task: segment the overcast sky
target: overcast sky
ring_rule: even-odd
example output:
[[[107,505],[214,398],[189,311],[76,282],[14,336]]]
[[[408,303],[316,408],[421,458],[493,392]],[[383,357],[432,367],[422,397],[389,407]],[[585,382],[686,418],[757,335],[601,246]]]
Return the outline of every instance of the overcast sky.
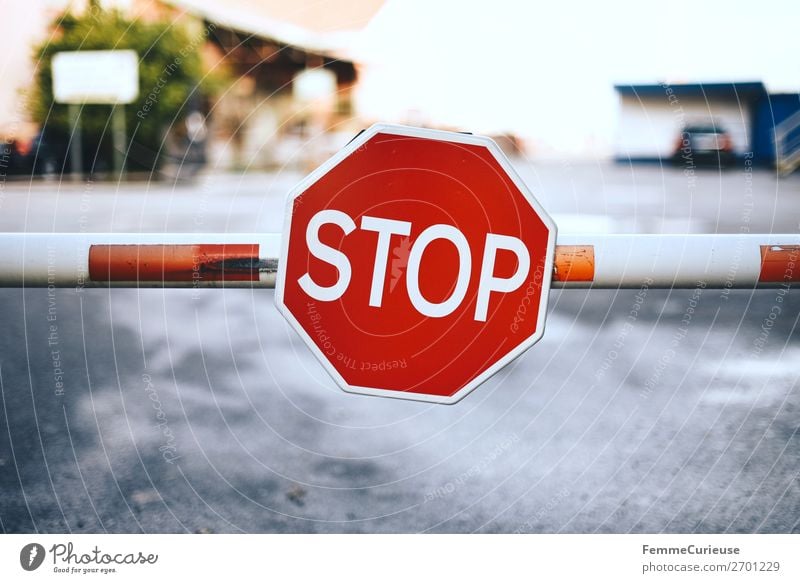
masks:
[[[796,52],[800,6],[797,1],[755,2],[727,1],[696,2],[673,0],[655,3],[627,0],[598,3],[567,1],[533,3],[509,0],[474,1],[452,0],[390,0],[363,32],[353,51],[366,65],[359,93],[359,110],[370,117],[403,121],[411,110],[419,111],[423,120],[452,124],[478,132],[508,130],[534,139],[541,149],[575,152],[603,151],[612,140],[617,102],[612,86],[616,82],[693,82],[763,80],[771,91],[800,91],[800,61]]]

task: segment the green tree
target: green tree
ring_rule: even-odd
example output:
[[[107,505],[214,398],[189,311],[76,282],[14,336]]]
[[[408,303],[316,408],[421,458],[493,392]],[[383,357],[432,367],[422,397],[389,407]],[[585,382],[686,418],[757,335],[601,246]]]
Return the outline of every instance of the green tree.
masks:
[[[128,169],[150,170],[157,167],[163,155],[163,141],[167,131],[173,127],[177,128],[192,105],[197,105],[214,83],[205,82],[200,87],[203,71],[200,50],[213,28],[204,26],[202,22],[183,17],[180,22],[162,21],[153,22],[130,20],[117,10],[104,10],[94,4],[81,14],[65,13],[52,23],[53,35],[34,49],[37,62],[36,83],[30,99],[32,118],[50,131],[69,133],[71,127],[67,105],[53,103],[51,60],[54,55],[61,51],[131,49],[139,55],[140,92],[137,101],[125,107],[129,143],[129,156],[126,162]],[[84,105],[81,115],[84,149],[89,155],[90,160],[96,157],[100,165],[109,166],[112,155],[111,117],[112,107],[107,105]]]

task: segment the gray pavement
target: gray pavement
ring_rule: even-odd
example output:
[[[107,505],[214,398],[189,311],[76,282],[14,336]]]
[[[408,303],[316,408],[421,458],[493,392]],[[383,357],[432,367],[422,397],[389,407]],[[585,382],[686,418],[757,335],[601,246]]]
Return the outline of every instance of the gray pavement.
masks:
[[[798,385],[800,293],[694,290],[554,291],[543,341],[459,404],[450,407],[342,394],[274,309],[271,290],[206,290],[193,298],[191,290],[0,290],[0,526],[4,532],[791,532],[800,531],[800,389]],[[565,232],[740,232],[744,224],[753,231],[797,233],[800,229],[800,176],[778,181],[768,172],[730,169],[725,172],[601,164],[528,164],[518,160],[517,167]],[[203,177],[194,185],[6,183],[0,194],[0,231],[278,231],[281,223],[283,197],[300,175],[278,173]]]

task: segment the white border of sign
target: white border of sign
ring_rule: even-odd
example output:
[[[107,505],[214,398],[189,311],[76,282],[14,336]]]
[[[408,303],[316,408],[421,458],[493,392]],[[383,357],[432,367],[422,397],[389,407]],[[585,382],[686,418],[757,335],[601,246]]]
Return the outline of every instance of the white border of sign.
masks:
[[[556,224],[539,203],[494,141],[487,137],[445,131],[379,123],[373,125],[354,138],[350,143],[315,170],[296,186],[288,195],[275,290],[275,303],[278,309],[302,338],[308,347],[341,389],[349,393],[396,398],[443,404],[454,404],[462,399],[473,390],[527,350],[543,337],[553,269],[557,231]],[[357,150],[378,133],[415,137],[486,147],[547,227],[549,231],[536,332],[453,395],[445,397],[367,387],[353,386],[347,383],[284,304],[284,292],[293,205],[293,201],[337,165]]]

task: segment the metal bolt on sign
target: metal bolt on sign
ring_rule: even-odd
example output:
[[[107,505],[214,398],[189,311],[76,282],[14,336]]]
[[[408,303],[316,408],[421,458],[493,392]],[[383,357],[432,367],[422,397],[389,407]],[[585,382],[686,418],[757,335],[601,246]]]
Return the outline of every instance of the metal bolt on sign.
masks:
[[[28,233],[0,234],[0,287],[87,287],[274,288],[277,307],[342,389],[350,392],[444,403],[456,402],[539,340],[543,334],[550,287],[603,289],[638,288],[646,282],[651,288],[754,288],[784,286],[800,281],[800,238],[796,235],[557,235],[556,226],[492,140],[469,134],[378,124],[365,131],[298,185],[289,195],[283,234],[162,234]],[[523,305],[527,318],[514,318]]]

